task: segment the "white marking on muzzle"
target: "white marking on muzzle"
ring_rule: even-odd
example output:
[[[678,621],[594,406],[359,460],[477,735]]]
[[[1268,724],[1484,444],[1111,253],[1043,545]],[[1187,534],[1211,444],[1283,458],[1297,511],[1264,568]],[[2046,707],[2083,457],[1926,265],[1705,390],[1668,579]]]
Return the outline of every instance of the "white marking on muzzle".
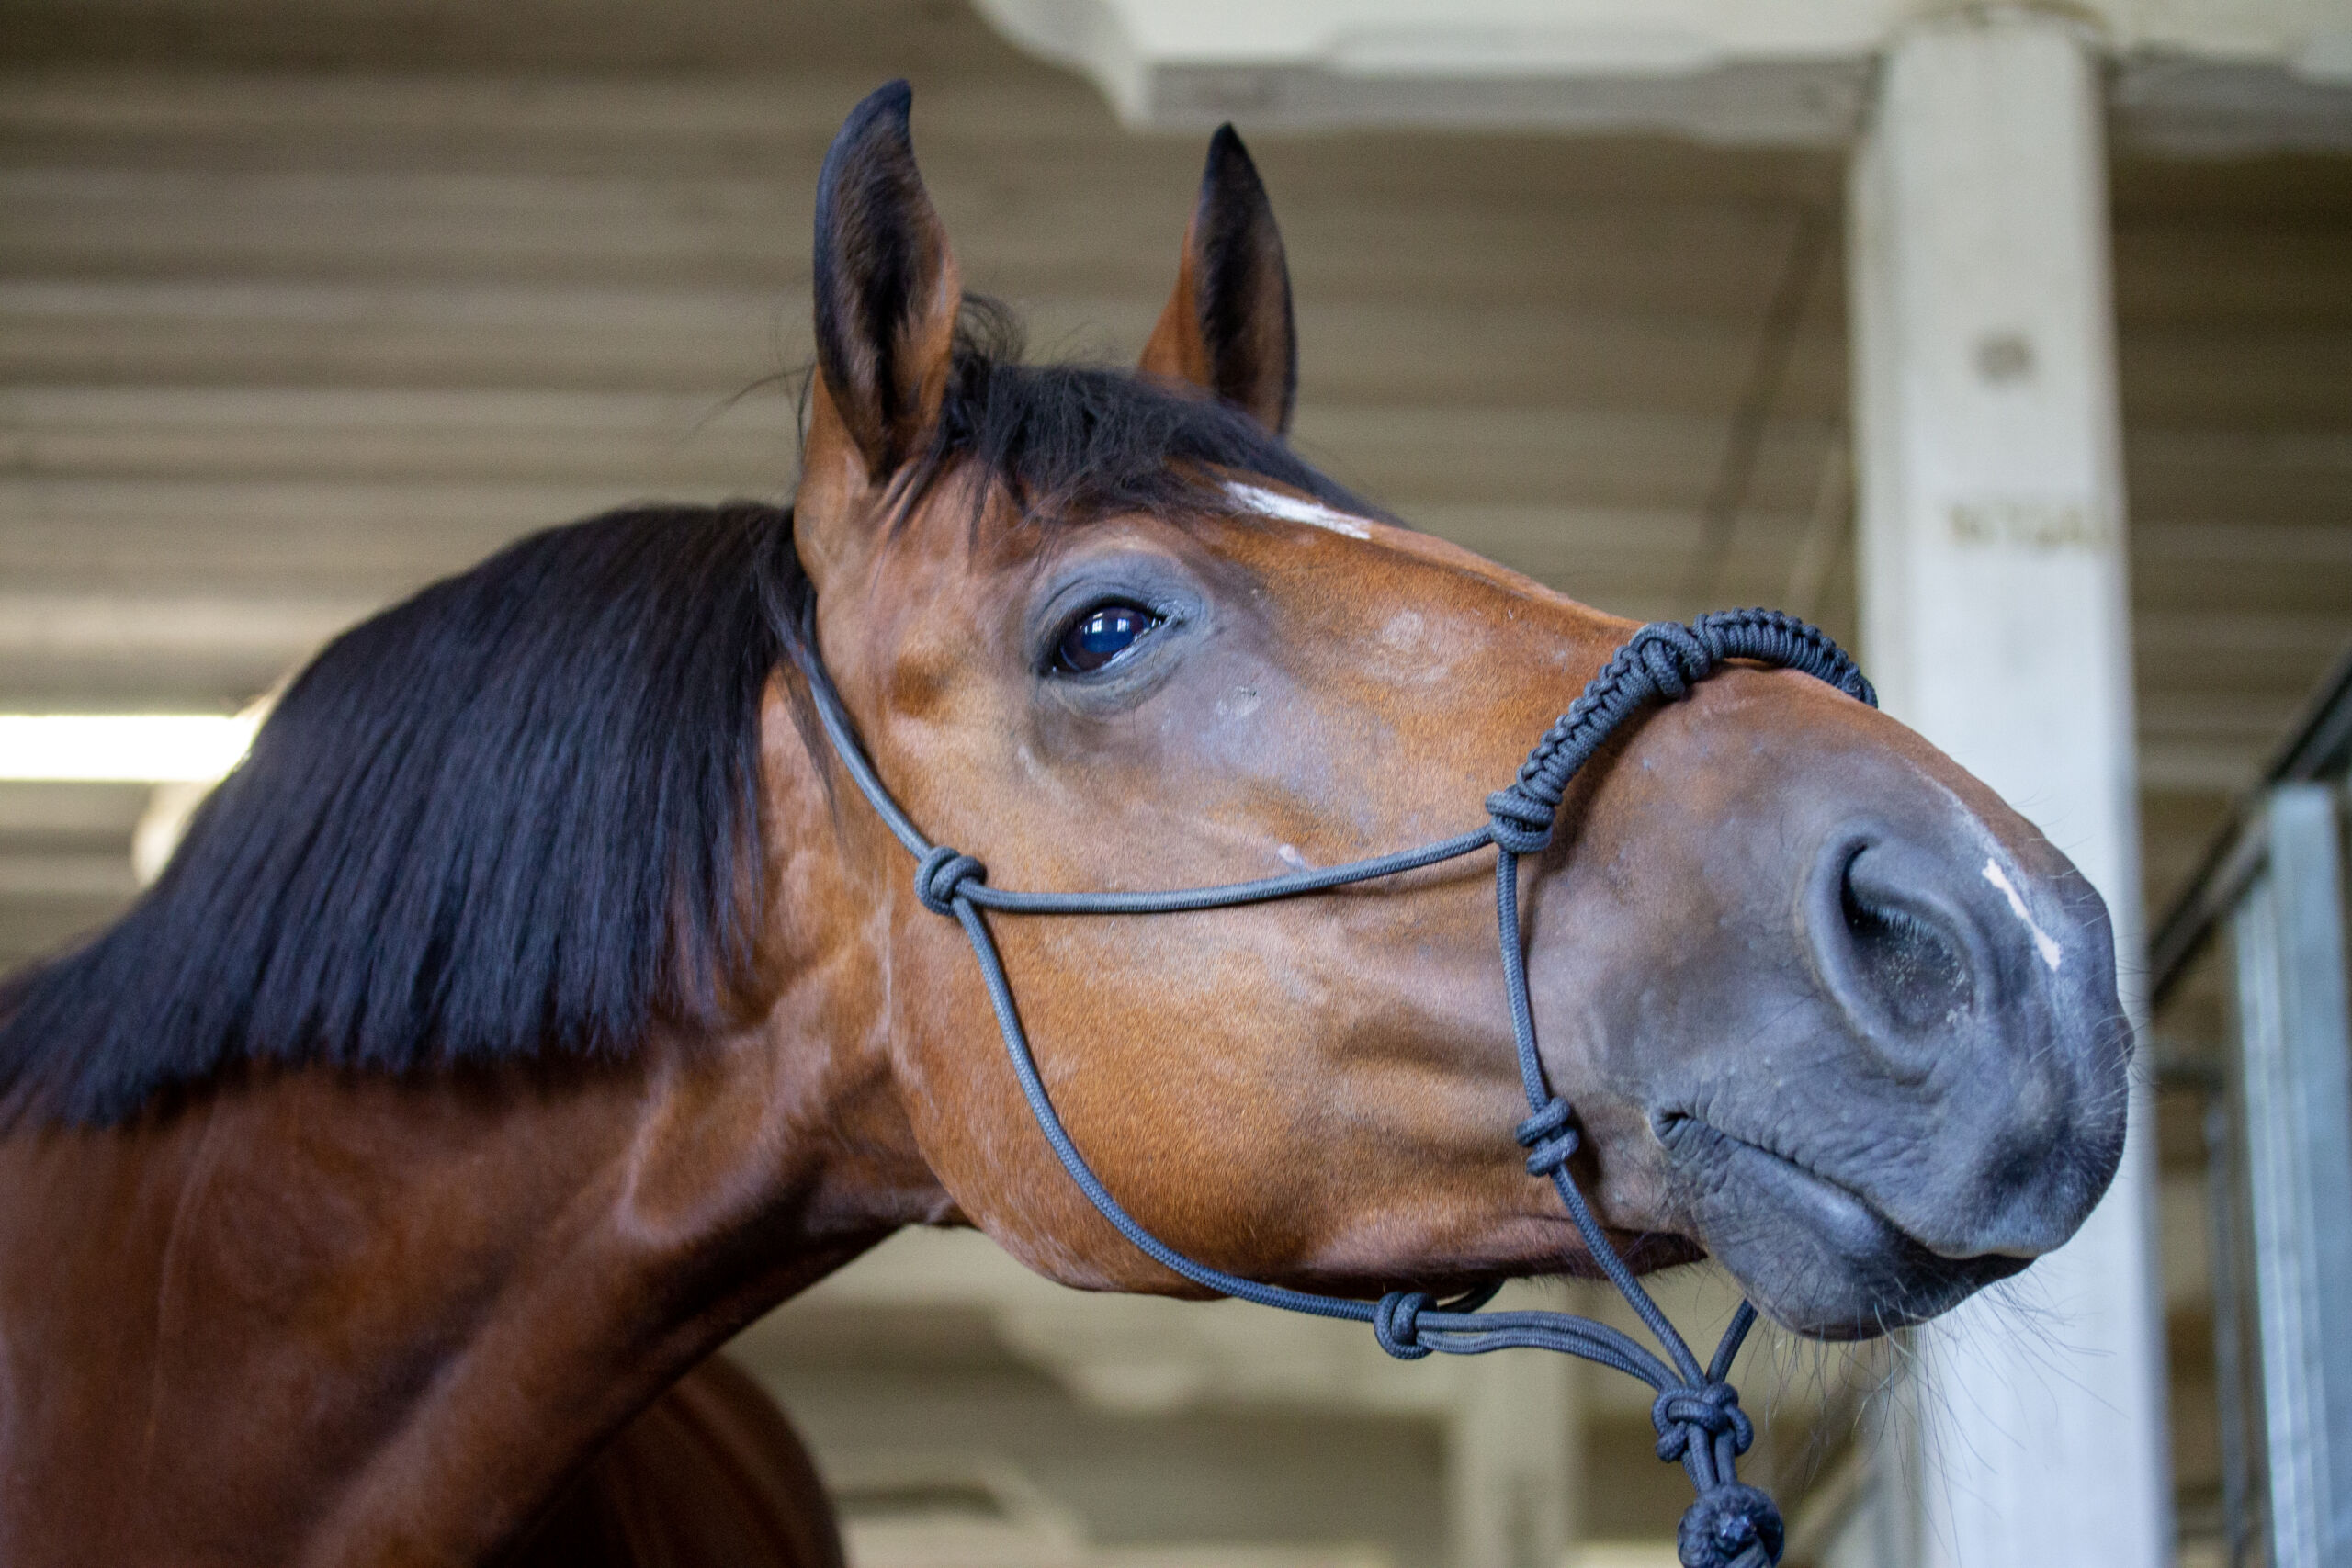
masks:
[[[2004,894],[2012,911],[2030,933],[2037,951],[2048,968],[2054,972],[2061,968],[2064,953],[2060,944],[2049,936],[2031,917],[2020,895],[1995,860],[1988,858],[1983,870],[1984,878]]]
[[[1229,480],[1224,488],[1238,505],[1245,510],[1261,515],[1309,525],[1360,540],[1367,540],[1372,536],[1365,523],[1315,501],[1286,495],[1269,489]]]

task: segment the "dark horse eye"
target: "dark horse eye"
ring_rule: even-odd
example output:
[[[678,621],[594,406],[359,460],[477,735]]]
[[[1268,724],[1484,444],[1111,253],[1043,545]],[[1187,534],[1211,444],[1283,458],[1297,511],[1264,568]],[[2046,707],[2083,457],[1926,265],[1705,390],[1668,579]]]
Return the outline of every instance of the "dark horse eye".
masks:
[[[1056,649],[1055,668],[1067,672],[1082,673],[1100,670],[1129,650],[1134,645],[1162,624],[1162,617],[1134,604],[1112,603],[1090,610],[1069,627]]]

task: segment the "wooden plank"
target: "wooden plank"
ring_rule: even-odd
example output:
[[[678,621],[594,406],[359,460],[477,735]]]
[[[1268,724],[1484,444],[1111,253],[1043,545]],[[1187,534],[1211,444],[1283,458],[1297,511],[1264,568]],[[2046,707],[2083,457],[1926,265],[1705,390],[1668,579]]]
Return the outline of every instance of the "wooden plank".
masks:
[[[0,899],[26,899],[81,903],[127,900],[137,889],[129,857],[118,851],[17,851],[0,852]]]
[[[0,781],[0,846],[21,847],[24,843],[98,840],[112,843],[127,836],[145,808],[149,791],[146,785],[46,783]]]
[[[2127,333],[2205,325],[2227,330],[2249,327],[2352,328],[2352,259],[2344,242],[2345,218],[2286,221],[2272,214],[2268,219],[2223,222],[2207,219],[2124,220],[2114,235],[2118,315]]]
[[[176,592],[122,591],[97,592],[37,592],[13,589],[0,593],[0,659],[20,660],[28,656],[168,658],[213,653],[234,659],[257,654],[283,660],[315,647],[379,607],[373,599],[312,599],[299,592],[273,592],[235,599],[188,584]]]
[[[816,0],[709,0],[686,7],[645,6],[628,0],[515,0],[488,7],[441,0],[19,0],[11,7],[11,55],[22,61],[287,66],[330,72],[350,67],[721,73],[822,60],[883,79],[895,70],[985,62],[1038,75],[1045,70],[997,38],[968,8],[908,0],[864,0],[852,6]]]
[[[805,366],[811,353],[807,302],[798,291],[667,291],[515,286],[441,288],[401,286],[17,282],[0,285],[0,374],[14,381],[695,390],[721,398],[763,377]],[[1750,344],[1697,322],[1530,311],[1416,311],[1323,307],[1300,310],[1303,397],[1313,401],[1576,402],[1724,415],[1736,399]],[[1159,305],[1133,298],[1033,300],[1021,311],[1038,355],[1130,363]],[[1800,343],[1781,407],[1812,421],[1836,418],[1842,400],[1842,353],[1834,339]]]
[[[0,898],[0,971],[14,969],[17,965],[63,948],[119,913],[128,900],[119,895],[100,897]]]
[[[797,436],[789,388],[729,403],[703,394],[400,389],[168,388],[140,386],[0,389],[0,446],[17,479],[190,479],[526,480],[657,493],[669,490],[776,491],[789,476]],[[0,517],[15,513],[0,492]]]
[[[1415,506],[1453,502],[1696,508],[1705,495],[1728,432],[1724,419],[1618,408],[1337,406],[1306,404],[1297,418],[1296,444],[1310,457],[1328,458],[1334,474],[1410,513]],[[1810,507],[1827,430],[1823,423],[1794,418],[1768,423],[1752,507],[1757,513],[1801,512]]]
[[[903,49],[865,66],[809,50],[779,70],[741,63],[723,73],[461,72],[393,69],[381,62],[338,71],[73,62],[0,69],[0,140],[46,155],[53,147],[101,147],[143,167],[280,167],[291,157],[362,168],[420,158],[455,168],[625,171],[713,166],[763,173],[823,148],[851,104],[893,73],[910,75],[916,88],[916,136],[926,159],[966,143],[1029,151],[1052,167],[1039,177],[1067,178],[1112,164],[1196,175],[1204,137],[1132,134],[1119,128],[1101,98],[1081,81],[996,46],[912,61]],[[1575,197],[1673,202],[1837,205],[1844,175],[1835,153],[1735,148],[1662,137],[1568,137],[1466,132],[1272,132],[1245,127],[1280,196],[1295,181],[1359,209],[1410,191],[1442,190],[1478,210]]]
[[[2148,329],[2123,338],[2120,349],[2123,409],[2127,423],[2228,425],[2249,429],[2316,425],[2342,429],[2352,399],[2352,328],[2268,328],[2250,326],[2227,330]]]
[[[490,287],[436,288],[172,282],[136,283],[0,282],[0,380],[123,383],[483,387],[695,390],[724,397],[768,375],[806,363],[809,354],[808,298],[788,293]]]
[[[2170,609],[2143,613],[2134,617],[2135,666],[2141,689],[2197,693],[2223,697],[2238,694],[2299,699],[2324,673],[2345,645],[2352,622],[2339,610],[2320,614],[2289,615],[2267,607],[2234,613]]]
[[[347,584],[362,599],[377,599],[466,565],[523,533],[639,500],[632,489],[616,486],[445,481],[158,480],[0,480],[0,574],[14,590],[40,584],[53,592],[132,591],[150,584],[198,592],[228,585],[280,583],[291,593],[306,583]],[[721,500],[729,491],[720,489],[684,500]]]
[[[733,175],[703,169],[616,175],[454,173],[445,168],[153,171],[106,164],[0,167],[0,274],[85,276],[229,274],[257,280],[473,278],[790,287],[808,273],[814,157],[798,165]],[[1310,187],[1277,199],[1302,298],[1329,301],[1573,308],[1598,314],[1679,312],[1751,330],[1772,280],[1754,258],[1786,250],[1793,210],[1713,203],[1565,198],[1498,209],[1440,186],[1366,208]],[[1145,174],[1034,159],[1022,146],[977,148],[968,172],[955,156],[925,157],[934,195],[960,253],[981,285],[1015,292],[1136,290],[1164,296],[1196,172],[1192,164]],[[1007,180],[1005,164],[1035,165],[1037,176]]]

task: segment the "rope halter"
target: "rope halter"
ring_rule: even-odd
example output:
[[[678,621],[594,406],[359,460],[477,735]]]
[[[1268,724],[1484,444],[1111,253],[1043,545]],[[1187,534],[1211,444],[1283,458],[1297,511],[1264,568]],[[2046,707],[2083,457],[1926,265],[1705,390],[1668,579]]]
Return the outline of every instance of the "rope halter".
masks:
[[[1816,627],[1774,610],[1712,612],[1689,624],[1652,623],[1634,632],[1532,749],[1512,783],[1487,798],[1487,825],[1422,847],[1313,871],[1210,887],[1140,893],[1057,893],[992,888],[978,858],[926,840],[878,779],[809,636],[796,639],[825,731],[861,793],[918,863],[912,886],[923,908],[960,922],[973,950],[1015,1075],[1040,1130],[1070,1179],[1103,1216],[1146,1256],[1190,1281],[1231,1297],[1306,1314],[1368,1323],[1381,1348],[1400,1359],[1534,1347],[1582,1357],[1641,1379],[1657,1392],[1652,1413],[1660,1460],[1681,1462],[1698,1495],[1679,1525],[1678,1552],[1684,1568],[1771,1568],[1784,1550],[1784,1526],[1770,1497],[1737,1480],[1736,1460],[1753,1442],[1754,1429],[1726,1376],[1757,1314],[1743,1301],[1704,1368],[1611,1244],[1568,1169],[1581,1142],[1571,1105],[1552,1092],[1537,1050],[1519,914],[1519,861],[1550,847],[1559,807],[1575,775],[1613,733],[1650,704],[1678,700],[1732,659],[1803,671],[1873,707],[1876,694],[1849,657]],[[1498,1284],[1442,1302],[1421,1291],[1394,1291],[1374,1303],[1295,1291],[1244,1279],[1198,1262],[1160,1241],[1125,1210],[1091,1169],[1050,1102],[983,911],[1009,914],[1144,915],[1232,907],[1313,894],[1495,849],[1498,948],[1528,1115],[1515,1132],[1531,1176],[1551,1180],[1594,1259],[1655,1337],[1657,1351],[1615,1328],[1573,1314],[1544,1311],[1483,1312]]]

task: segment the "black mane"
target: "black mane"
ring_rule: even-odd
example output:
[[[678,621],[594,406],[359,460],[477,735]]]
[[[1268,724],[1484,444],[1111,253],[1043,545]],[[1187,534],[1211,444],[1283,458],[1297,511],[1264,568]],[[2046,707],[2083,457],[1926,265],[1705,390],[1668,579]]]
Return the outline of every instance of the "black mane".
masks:
[[[756,702],[781,648],[761,604],[763,574],[792,570],[788,512],[741,505],[628,510],[531,536],[339,636],[288,687],[243,761],[202,805],[164,874],[122,919],[85,946],[22,977],[0,1048],[0,1081],[69,1121],[116,1121],[165,1089],[197,1083],[242,1060],[319,1060],[379,1070],[477,1065],[548,1051],[593,1055],[626,1050],[655,1014],[715,1021],[726,987],[750,972],[758,893]]]
[[[730,999],[751,996],[762,886],[758,705],[768,675],[798,647],[807,597],[786,508],[635,507],[532,536],[337,637],[290,684],[243,762],[202,806],[164,873],[119,921],[76,950],[17,974],[0,995],[0,1107],[70,1122],[105,1124],[247,1062],[317,1062],[394,1073],[626,1054],[657,1020],[717,1027]],[[1117,370],[1021,364],[1001,312],[978,302],[967,313],[939,428],[909,494],[968,464],[985,469],[1038,519],[1195,502],[1210,471],[1250,473],[1362,508],[1241,411]]]

